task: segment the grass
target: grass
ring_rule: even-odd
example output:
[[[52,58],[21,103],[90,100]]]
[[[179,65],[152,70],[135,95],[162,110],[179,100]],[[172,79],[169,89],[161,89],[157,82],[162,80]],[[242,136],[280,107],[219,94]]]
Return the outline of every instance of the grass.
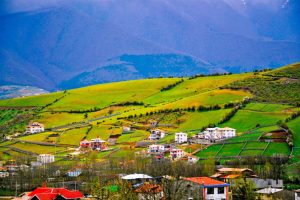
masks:
[[[183,121],[185,121],[181,124],[180,124],[177,130],[180,131],[192,130],[196,129],[200,129],[205,126],[206,126],[211,123],[213,123],[217,124],[226,114],[230,112],[230,109],[221,109],[223,110],[210,111],[192,112],[188,113],[181,118],[178,118]]]
[[[300,72],[299,63],[270,72],[255,75],[255,76],[241,80],[231,83],[226,86],[221,88],[234,89],[245,89],[249,90],[253,94],[255,99],[259,101],[265,102],[269,102],[274,103],[274,102],[281,103],[285,103],[294,104],[299,103],[300,95],[299,90],[300,92],[299,76]]]
[[[287,123],[288,127],[290,128],[293,133],[293,136],[294,146],[299,147],[300,147],[300,117],[295,118],[297,119],[291,120],[291,121]]]
[[[118,138],[117,143],[122,143],[133,142],[137,142],[145,139],[149,136],[149,132],[140,130],[137,130],[132,133],[128,134],[123,134]]]
[[[79,146],[80,141],[84,138],[88,129],[88,127],[84,127],[82,128],[78,128],[63,132],[61,134],[57,142],[58,144],[62,144],[77,145]]]
[[[57,99],[58,99],[63,96],[63,92],[55,92],[57,93],[44,94],[36,96],[23,97],[11,99],[3,100],[0,101],[0,106],[39,106],[43,106],[47,104],[51,103]]]
[[[186,80],[172,89],[159,93],[150,96],[143,101],[146,103],[152,104],[167,103],[179,100],[183,98],[185,98],[201,94],[217,88],[223,85],[230,83],[234,81],[243,79],[250,76],[251,74],[249,73],[247,74],[222,76],[216,76],[202,77],[190,80]]]
[[[265,142],[247,142],[247,146],[246,144],[245,149],[253,148],[257,148],[264,149],[266,147],[267,143]]]
[[[243,150],[240,155],[241,156],[258,156],[262,154],[263,152],[263,150]]]
[[[280,73],[275,69],[274,74],[262,73],[256,75],[249,73],[220,76],[211,76],[192,79],[184,78],[183,82],[168,90],[161,92],[161,89],[182,79],[180,78],[164,78],[137,80],[103,84],[70,90],[66,92],[60,92],[37,96],[20,98],[9,100],[0,100],[0,106],[41,106],[50,105],[38,113],[34,112],[33,120],[46,124],[46,128],[63,125],[86,120],[83,113],[67,113],[74,110],[84,112],[96,107],[102,110],[88,113],[87,119],[91,119],[106,116],[111,112],[120,114],[120,115],[92,122],[93,127],[87,135],[88,127],[80,128],[66,131],[58,137],[48,137],[53,133],[47,132],[23,137],[19,139],[30,141],[42,141],[51,142],[56,141],[60,144],[79,145],[80,140],[85,138],[89,140],[97,137],[106,140],[112,135],[122,133],[121,125],[139,122],[141,130],[137,130],[130,134],[123,134],[117,141],[121,149],[111,155],[117,157],[132,156],[135,150],[129,148],[125,143],[141,141],[150,135],[143,124],[149,117],[158,120],[163,124],[172,124],[173,126],[165,129],[169,134],[158,142],[165,143],[174,140],[174,133],[180,131],[187,132],[191,136],[203,127],[209,124],[217,124],[231,109],[225,109],[210,111],[194,112],[182,111],[174,113],[163,113],[148,115],[144,114],[168,108],[172,109],[203,105],[209,106],[218,104],[222,105],[232,102],[239,102],[246,96],[269,102],[282,98],[285,103],[294,103],[298,96],[295,92],[298,87],[293,80],[289,80],[291,75],[286,69]],[[259,102],[254,102],[246,105],[246,107],[240,110],[228,121],[218,126],[223,127],[227,126],[237,129],[238,137],[230,138],[227,142],[243,142],[235,144],[226,144],[217,156],[234,156],[238,155],[245,141],[257,141],[262,133],[277,129],[276,123],[280,120],[284,121],[293,111],[299,109],[289,105]],[[34,152],[43,153],[53,152],[53,147],[21,143],[13,144],[6,144]],[[271,143],[264,155],[268,156],[280,153],[288,155],[289,149],[285,143]],[[298,117],[287,124],[294,133],[294,146],[300,146],[300,122]],[[17,118],[19,114],[28,114],[13,110],[0,111],[0,125]],[[195,154],[204,158],[216,156],[222,145],[215,144]],[[265,148],[266,143],[260,142],[249,142],[245,148]],[[244,150],[240,155],[260,155],[262,150]],[[119,103],[134,101],[143,102],[144,105],[115,106]],[[96,156],[100,159],[111,153],[104,152]],[[231,90],[244,87],[249,86],[251,93],[247,90]],[[3,147],[15,157],[18,153]],[[130,119],[119,119],[130,115],[137,116]],[[282,83],[287,83],[287,87],[278,92],[280,88],[286,86]],[[258,124],[266,127],[255,129],[255,128]],[[254,130],[249,134],[243,134],[252,129]],[[26,123],[24,122],[20,130],[23,130]],[[298,67],[292,69],[298,73]],[[273,76],[281,76],[275,80]],[[275,90],[271,88],[275,85]],[[139,117],[141,113],[144,117]]]
[[[54,133],[55,132],[41,132],[43,133],[39,133],[26,136],[20,137],[19,139],[27,141],[37,141],[44,142],[49,136],[50,135]]]
[[[270,144],[266,150],[263,155],[266,156],[273,156],[277,154],[284,155],[288,156],[290,152],[289,148],[287,144],[288,143],[275,143],[274,142],[270,143]]]
[[[251,94],[247,92],[241,91],[227,90],[223,89],[225,90],[215,90],[204,93],[199,94],[185,98],[179,100],[174,102],[165,104],[164,107],[167,108],[172,108],[176,107],[179,108],[184,108],[193,106],[197,107],[201,105],[207,106],[218,105],[216,104],[221,105],[232,102],[238,102],[242,101],[244,97],[249,96],[247,97],[251,96]]]
[[[221,149],[222,145],[221,144],[218,144],[210,146],[209,147],[203,150],[196,153],[195,155],[201,158],[215,157],[218,151]]]
[[[242,143],[237,143],[235,144],[225,144],[217,156],[237,156],[239,153],[244,144]]]
[[[277,123],[280,120],[284,120],[288,115],[284,113],[277,113],[259,112],[247,110],[241,109],[243,110],[240,110],[235,114],[233,118],[221,125],[221,127],[232,127],[238,130],[236,131],[239,132],[244,132],[251,129],[255,128],[258,124],[261,126],[273,125]]]
[[[51,153],[55,153],[57,151],[65,150],[65,148],[61,147],[55,147],[57,148],[50,146],[45,146],[33,144],[23,143],[18,142],[20,143],[17,143],[10,146],[26,151],[28,151],[34,153],[40,154]]]
[[[86,140],[87,138],[88,140],[99,137],[104,140],[106,140],[108,139],[110,135],[121,134],[122,132],[122,128],[120,127],[115,127],[108,125],[93,125],[93,127],[87,136]]]
[[[103,108],[110,105],[115,104],[122,102],[129,101],[141,101],[149,96],[153,95],[156,93],[160,92],[160,89],[179,80],[179,78],[162,78],[158,79],[150,79],[127,81],[114,83],[110,83],[92,86],[71,90],[68,91],[68,95],[60,101],[53,105],[49,107],[49,109],[58,110],[82,110],[89,109],[94,107]]]
[[[269,103],[264,103],[254,102],[256,103],[251,103],[247,104],[245,108],[246,110],[250,110],[264,112],[281,112],[286,110],[290,108],[292,108],[292,106],[288,105],[275,104]]]
[[[69,124],[73,122],[77,122],[85,120],[84,118],[84,114],[75,114],[67,113],[63,112],[59,113],[43,112],[45,113],[40,114],[36,120],[42,123],[48,128]]]

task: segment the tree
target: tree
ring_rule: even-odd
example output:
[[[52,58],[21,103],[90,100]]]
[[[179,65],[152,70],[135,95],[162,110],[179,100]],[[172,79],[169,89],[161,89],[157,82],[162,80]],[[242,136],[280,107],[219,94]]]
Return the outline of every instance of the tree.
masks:
[[[206,175],[210,175],[214,173],[215,169],[215,159],[213,158],[209,158],[204,161],[204,166],[203,173]]]
[[[254,191],[255,187],[253,182],[249,181],[244,178],[240,179],[236,179],[231,187],[233,195],[233,199],[237,199],[250,200],[257,199],[257,195]]]

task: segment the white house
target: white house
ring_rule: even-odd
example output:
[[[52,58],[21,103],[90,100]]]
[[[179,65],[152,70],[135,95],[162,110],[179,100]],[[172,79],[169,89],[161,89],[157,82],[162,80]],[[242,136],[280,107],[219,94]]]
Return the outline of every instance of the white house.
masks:
[[[188,137],[187,133],[179,132],[180,133],[175,133],[175,142],[181,144],[179,143],[184,143],[188,141]]]
[[[32,122],[34,123],[30,123],[26,128],[26,133],[36,133],[43,132],[44,130],[44,125],[40,123],[36,122]]]
[[[38,162],[39,162],[43,164],[51,163],[55,161],[55,159],[54,155],[50,154],[40,154],[39,156],[38,154],[37,161]]]
[[[122,129],[123,129],[123,133],[128,132],[132,131],[131,130],[131,127],[125,126],[123,126]]]
[[[203,132],[204,136],[205,139],[210,140],[219,140],[228,138],[237,136],[236,135],[236,129],[231,128],[227,127],[223,128],[216,127],[214,128],[208,128]]]
[[[171,149],[170,151],[170,155],[173,160],[179,159],[183,157],[185,154],[185,152],[181,149]]]
[[[156,130],[151,130],[150,133],[149,140],[158,140],[164,137],[165,137],[165,131],[158,129],[154,129]]]
[[[190,187],[188,187],[188,189],[187,194],[192,195],[196,192],[200,190],[201,190],[200,195],[197,199],[214,200],[225,200],[229,199],[229,196],[228,189],[230,185],[227,183],[220,181],[207,177],[190,177],[188,178],[184,178],[184,179]],[[193,197],[188,197],[188,199],[193,199]]]
[[[5,171],[1,171],[0,174],[0,178],[10,177],[9,176],[9,172]]]
[[[296,190],[295,191],[295,200],[300,200],[300,189]]]
[[[189,155],[188,158],[188,163],[193,164],[198,162],[199,158],[198,157],[193,155]]]
[[[153,154],[161,153],[165,152],[165,147],[164,145],[156,144],[151,144],[153,145],[149,145],[148,148],[148,153]]]
[[[81,169],[72,169],[74,170],[69,170],[67,173],[66,172],[67,176],[72,177],[77,177],[81,175],[82,171]]]

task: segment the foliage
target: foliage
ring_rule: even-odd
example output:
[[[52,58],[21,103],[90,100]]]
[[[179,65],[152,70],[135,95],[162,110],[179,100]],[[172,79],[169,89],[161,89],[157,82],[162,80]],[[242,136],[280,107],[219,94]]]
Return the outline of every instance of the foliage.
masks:
[[[300,81],[299,79],[300,69],[298,64],[296,67],[293,66],[272,72],[266,73],[261,76],[257,75],[253,77],[231,83],[221,88],[234,89],[242,89],[251,91],[254,95],[256,100],[264,102],[272,102],[283,103],[298,104],[300,99],[300,95],[298,91],[300,91]]]
[[[175,87],[184,81],[182,78],[181,80],[167,86],[162,88],[161,91],[161,92],[169,90]]]
[[[236,179],[235,182],[235,184],[231,186],[232,191],[234,200],[235,199],[240,199],[249,200],[256,199],[257,195],[254,191],[255,187],[255,186],[252,182],[245,179]]]

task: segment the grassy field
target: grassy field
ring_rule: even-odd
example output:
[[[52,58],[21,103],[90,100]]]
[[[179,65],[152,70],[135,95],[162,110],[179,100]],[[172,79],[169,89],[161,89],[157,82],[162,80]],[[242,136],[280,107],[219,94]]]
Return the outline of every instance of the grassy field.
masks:
[[[250,110],[264,112],[280,112],[287,111],[292,108],[294,107],[289,105],[276,104],[268,103],[264,103],[254,102],[256,103],[251,103],[247,104],[245,108],[246,110]]]
[[[122,132],[122,128],[120,127],[115,127],[108,125],[93,125],[93,127],[87,136],[86,140],[87,138],[88,140],[99,137],[104,140],[106,140],[108,139],[110,135],[121,134]]]
[[[51,153],[56,153],[54,152],[58,151],[66,150],[66,148],[60,147],[53,147],[38,145],[34,144],[22,143],[18,142],[20,143],[17,143],[10,146],[26,151],[28,151],[34,153],[40,154]]]
[[[251,95],[252,94],[242,91],[227,90],[223,89],[225,90],[216,90],[210,91],[192,96],[185,98],[179,100],[174,102],[168,103],[163,106],[165,108],[172,108],[176,107],[180,108],[184,108],[188,107],[193,106],[197,107],[201,105],[207,106],[218,105],[216,104],[221,105],[232,102],[238,102],[242,101],[244,97],[250,97]]]
[[[293,134],[294,146],[299,147],[300,147],[300,117],[299,117],[295,119],[290,121],[291,122],[288,122],[287,126],[288,124],[288,126],[292,131],[294,135]]]
[[[77,145],[79,146],[80,141],[84,138],[88,129],[88,127],[82,127],[84,128],[71,129],[73,130],[66,131],[61,133],[57,141],[58,144],[62,144]]]
[[[123,134],[117,139],[117,146],[120,150],[111,154],[107,152],[97,155],[98,160],[110,155],[114,157],[132,156],[135,150],[129,148],[128,144],[144,140],[149,134],[147,123],[150,119],[157,120],[162,124],[172,125],[168,127],[159,127],[168,131],[168,135],[158,142],[163,143],[173,142],[175,133],[180,131],[187,132],[191,136],[196,133],[203,127],[213,124],[222,127],[231,127],[237,129],[237,137],[231,138],[225,142],[241,142],[233,144],[215,144],[197,153],[197,156],[205,158],[209,157],[244,156],[252,156],[261,155],[267,143],[263,142],[258,142],[258,138],[265,132],[278,129],[277,122],[285,120],[293,112],[300,109],[295,107],[298,95],[294,92],[299,86],[294,81],[287,78],[294,78],[293,73],[299,74],[298,67],[292,67],[293,74],[289,73],[289,68],[285,67],[283,71],[277,70],[260,74],[249,73],[219,76],[198,77],[193,79],[185,78],[164,78],[148,79],[102,84],[76,89],[37,96],[12,99],[8,100],[0,100],[0,106],[47,106],[42,110],[32,111],[30,120],[38,121],[44,124],[47,128],[69,124],[76,122],[87,122],[87,120],[107,116],[112,113],[118,115],[90,122],[91,126],[64,131],[55,132],[47,132],[19,138],[28,141],[55,142],[59,144],[78,145],[83,138],[90,140],[97,137],[106,140],[112,135],[122,133],[122,125],[138,125],[136,130],[129,134]],[[241,102],[246,96],[262,102],[252,101],[240,110],[225,123],[217,125],[231,110],[223,108],[219,110],[194,112],[184,110],[189,107],[202,105],[207,106],[218,105],[222,106],[229,103]],[[0,146],[6,145],[33,152],[42,153],[50,153],[55,151],[53,147],[49,147],[24,143],[2,143]],[[271,143],[263,155],[270,156],[277,154],[288,155],[290,151],[286,143]],[[294,143],[295,147],[300,147],[300,117],[287,123],[289,127],[294,133]],[[12,110],[0,110],[0,127],[8,121],[17,118],[19,114],[28,111],[18,111]],[[14,155],[20,154],[5,147],[1,147],[0,152],[7,151]],[[161,92],[161,89],[180,81],[184,81],[169,89]],[[120,105],[120,103],[137,101],[140,105]],[[245,149],[241,152],[242,147],[248,141]],[[82,113],[70,113],[70,111],[79,111]],[[297,148],[293,155],[300,153]],[[285,86],[283,82],[287,84],[287,88],[280,89]],[[280,97],[285,104],[280,104]],[[182,110],[174,112],[177,107]],[[28,122],[22,124],[23,129]],[[173,109],[168,113],[166,109]],[[57,148],[58,151],[65,148]],[[276,86],[273,91],[272,86]],[[274,79],[275,76],[280,78]]]
[[[185,98],[201,94],[207,92],[234,81],[240,80],[245,78],[251,76],[251,73],[246,74],[221,76],[216,76],[202,77],[190,80],[185,79],[185,81],[174,88],[170,90],[169,90],[150,96],[144,100],[145,103],[154,104],[163,103],[167,103],[179,100]]]
[[[183,121],[184,122],[180,124],[177,130],[180,131],[192,130],[196,129],[200,129],[205,126],[206,126],[211,123],[213,123],[217,124],[226,114],[230,112],[230,109],[223,109],[221,110],[211,111],[191,112],[190,112],[178,119]]]
[[[209,147],[203,150],[196,153],[195,155],[202,158],[215,157],[217,153],[222,147],[222,145],[221,144],[218,144],[210,146]]]
[[[287,143],[270,143],[270,144],[266,150],[263,155],[266,156],[273,156],[277,154],[283,155],[287,155],[288,156],[290,152]]]
[[[55,133],[53,132],[44,132],[42,133],[34,134],[26,136],[20,137],[19,139],[27,141],[35,141],[46,142],[46,139],[51,135]]]
[[[63,92],[58,92],[54,93],[46,94],[35,96],[23,97],[19,98],[3,100],[0,101],[0,106],[43,106],[48,104],[51,103],[57,99],[62,98],[60,97],[64,96]]]
[[[270,125],[274,125],[280,120],[284,120],[287,116],[288,118],[288,114],[279,112],[280,113],[274,112],[261,112],[246,110],[242,109],[237,112],[234,117],[227,122],[221,125],[221,127],[233,127],[238,130],[236,131],[239,132],[244,132],[251,129],[255,128],[257,125],[264,126]]]
[[[223,156],[221,157],[228,156],[238,156],[239,153],[244,144],[245,143],[236,143],[234,144],[228,144],[224,145],[220,152],[216,155],[219,156]]]
[[[135,131],[131,133],[123,134],[118,138],[117,143],[122,143],[133,142],[137,142],[145,139],[149,136],[149,132],[147,131],[138,130],[136,131]]]

